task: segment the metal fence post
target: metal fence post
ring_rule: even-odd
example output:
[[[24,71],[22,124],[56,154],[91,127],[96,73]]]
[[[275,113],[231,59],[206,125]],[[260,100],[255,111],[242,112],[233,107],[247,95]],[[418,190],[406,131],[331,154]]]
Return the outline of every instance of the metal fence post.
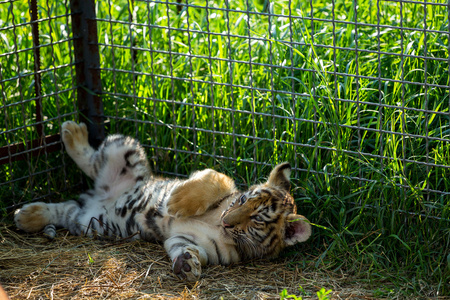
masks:
[[[76,67],[77,93],[78,106],[80,113],[80,119],[87,124],[89,132],[89,141],[92,146],[97,147],[105,137],[103,106],[102,100],[99,95],[102,91],[101,79],[99,67],[100,67],[100,61],[98,44],[98,40],[95,7],[95,0],[71,0],[70,4],[72,13],[72,30],[74,38],[74,50]]]

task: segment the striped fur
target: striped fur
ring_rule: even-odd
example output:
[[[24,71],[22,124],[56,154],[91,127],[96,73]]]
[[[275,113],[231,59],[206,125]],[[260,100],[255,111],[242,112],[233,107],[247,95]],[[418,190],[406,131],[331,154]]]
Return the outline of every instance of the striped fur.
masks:
[[[186,180],[160,178],[152,175],[143,149],[135,139],[119,135],[110,135],[96,151],[88,143],[86,125],[73,122],[65,122],[62,127],[62,138],[68,153],[85,173],[94,180],[94,188],[80,195],[78,201],[71,200],[60,203],[32,203],[15,212],[15,220],[17,227],[28,232],[37,232],[43,230],[52,239],[55,235],[55,226],[67,228],[71,234],[94,236],[102,238],[128,238],[162,242],[173,263],[173,271],[180,278],[195,282],[201,274],[201,267],[208,264],[229,264],[252,258],[276,256],[284,247],[308,240],[312,229],[306,218],[296,214],[296,206],[290,192],[290,166],[287,162],[276,166],[265,183],[253,186],[248,191],[240,192],[229,177],[210,169],[195,172]]]

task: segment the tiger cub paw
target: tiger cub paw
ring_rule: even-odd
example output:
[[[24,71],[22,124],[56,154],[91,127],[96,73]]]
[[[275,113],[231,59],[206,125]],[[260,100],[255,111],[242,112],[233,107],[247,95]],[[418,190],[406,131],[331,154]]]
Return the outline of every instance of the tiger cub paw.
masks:
[[[198,252],[192,249],[186,249],[186,251],[174,259],[172,268],[174,273],[178,278],[192,282],[198,281],[200,277],[201,273],[201,264],[198,258]]]
[[[46,203],[40,202],[35,202],[24,206],[20,209],[15,212],[14,220],[17,227],[27,232],[37,232],[41,231],[44,227],[50,223],[51,219],[51,213]]]
[[[62,128],[61,132],[63,141],[65,146],[68,151],[73,150],[80,149],[84,147],[89,147],[87,126],[83,123],[78,124],[72,121],[67,121],[62,124]]]

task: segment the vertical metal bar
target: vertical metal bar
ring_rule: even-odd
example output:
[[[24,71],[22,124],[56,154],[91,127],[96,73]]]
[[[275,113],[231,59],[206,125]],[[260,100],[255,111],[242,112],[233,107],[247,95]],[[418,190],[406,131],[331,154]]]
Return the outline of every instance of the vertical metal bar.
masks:
[[[177,138],[178,134],[177,123],[177,116],[175,112],[176,110],[176,101],[174,97],[174,87],[173,56],[174,56],[172,48],[172,30],[169,5],[169,0],[166,0],[165,3],[166,7],[167,21],[168,48],[169,57],[170,75],[171,89],[172,117],[174,128],[172,129],[173,133],[173,147],[174,155],[173,160],[176,162],[178,155]],[[175,163],[175,173],[178,174],[178,164],[179,163]]]
[[[401,67],[401,116],[402,122],[401,126],[402,152],[403,174],[406,175],[407,173],[407,165],[405,160],[406,158],[406,143],[407,139],[405,137],[407,133],[406,127],[405,110],[405,96],[406,92],[405,87],[406,83],[405,82],[405,72],[404,68],[405,62],[404,32],[403,19],[403,2],[400,2],[400,33]],[[403,177],[400,180],[401,185],[407,184]],[[404,188],[402,188],[402,192],[406,192]],[[402,198],[405,198],[404,194]]]
[[[294,24],[292,16],[292,0],[288,0],[288,7],[289,15],[288,13],[290,38],[289,41],[291,46],[289,52],[289,58],[291,65],[290,64],[291,82],[292,111],[294,112],[292,117],[293,121],[294,142],[298,142],[298,138],[297,131],[298,133],[297,124],[297,120],[295,114],[296,109],[297,105],[297,101],[295,93],[295,73],[294,69],[295,65],[294,60],[294,39],[293,24]],[[294,155],[294,167],[295,171],[294,175],[297,179],[299,176],[298,172],[299,166],[297,155]],[[313,47],[314,40],[313,38],[314,34],[313,25],[313,19],[311,18],[312,31],[311,34],[312,39],[312,43],[311,47]],[[314,100],[315,100],[314,75],[314,71],[312,71],[313,82]],[[316,127],[316,123],[314,122],[315,131],[315,135],[314,139],[316,139],[317,134]],[[294,153],[298,153],[297,151],[297,147],[294,143]],[[312,10],[312,1],[311,3],[311,12]],[[313,17],[312,12],[310,17]],[[316,113],[314,111],[314,116]],[[317,162],[317,158],[315,161]]]
[[[215,165],[216,159],[216,155],[215,157],[216,150],[216,146],[215,123],[215,108],[214,85],[214,80],[212,66],[213,65],[212,61],[211,34],[209,20],[209,1],[207,0],[205,4],[206,19],[207,35],[208,60],[209,64],[210,81],[211,83],[209,85],[211,106],[211,126],[213,133],[212,132],[213,137],[212,144],[213,162]]]
[[[259,161],[258,160],[258,153],[257,149],[258,145],[256,142],[256,133],[255,110],[255,102],[253,82],[252,52],[251,33],[251,25],[250,21],[251,17],[250,12],[251,9],[249,0],[247,0],[246,3],[247,28],[248,50],[249,60],[248,58],[249,66],[249,80],[250,94],[251,96],[250,101],[251,101],[250,105],[251,109],[252,125],[253,149],[253,161],[252,159],[253,167],[253,173],[252,177],[256,179],[257,171],[257,166],[255,162]]]
[[[66,154],[62,146],[60,150],[61,158],[61,162],[63,166],[62,171],[63,169],[64,183],[64,188],[65,190],[69,188],[68,183],[69,182],[67,177],[68,165],[67,161]],[[72,68],[73,60],[72,43],[69,37],[67,44],[69,56],[70,72],[71,79],[75,78],[73,67]],[[70,14],[69,0],[64,0],[65,11],[67,16]],[[59,128],[61,128],[62,122],[59,107],[58,109],[58,122]],[[68,31],[69,29],[69,17],[65,17],[65,24]],[[73,109],[74,113],[77,110],[75,101],[73,101]],[[71,88],[73,89],[75,84],[72,79],[72,84]],[[77,183],[73,182],[70,186],[71,187],[75,186]],[[81,184],[82,177],[79,176]],[[67,35],[70,37],[70,34]]]
[[[426,159],[426,173],[428,174],[430,173],[429,158],[430,151],[429,138],[429,130],[428,126],[429,120],[429,112],[428,105],[429,101],[428,94],[428,79],[427,50],[427,8],[428,8],[426,3],[424,3],[424,28],[423,32],[424,36],[424,54],[423,52],[424,60],[424,94],[425,100],[424,107],[425,111],[424,115],[425,119],[425,137]],[[428,177],[426,180],[426,190],[428,191],[426,195],[426,200],[430,202],[430,191],[429,193],[430,185],[430,180]]]
[[[236,147],[237,142],[236,138],[235,109],[235,101],[233,83],[233,78],[234,74],[232,58],[232,49],[231,45],[232,43],[231,39],[230,16],[230,5],[229,0],[225,0],[226,10],[227,37],[228,58],[229,74],[230,74],[229,81],[230,90],[231,104],[231,113],[232,135],[232,139],[233,157],[237,159],[237,145]],[[237,161],[235,164],[235,170],[237,170]]]
[[[187,33],[188,41],[189,57],[188,55],[189,63],[189,76],[190,96],[192,103],[192,118],[191,120],[192,124],[193,138],[192,143],[193,141],[194,161],[196,167],[198,164],[198,158],[197,139],[196,116],[196,110],[194,93],[193,78],[194,77],[193,73],[192,54],[193,54],[191,42],[190,20],[189,9],[189,0],[186,0],[186,10],[185,8],[186,15]]]
[[[97,147],[105,137],[103,103],[99,95],[102,91],[100,72],[100,63],[95,9],[95,0],[72,0],[70,4],[72,15],[72,29],[74,37],[74,50],[76,67],[77,93],[77,98],[80,115],[80,120],[85,121],[88,127],[89,133],[89,141],[93,147]]]
[[[272,34],[272,20],[274,12],[274,3],[269,0],[267,1],[268,19],[268,25],[269,47],[269,56],[270,74],[270,78],[271,102],[272,108],[271,112],[272,118],[272,125],[273,145],[274,153],[276,150],[277,138],[277,134],[275,116],[275,108],[276,104],[275,98],[274,77],[273,46],[273,42],[274,38]],[[276,160],[275,163],[279,163],[278,158],[275,154],[274,159]],[[295,116],[295,108],[294,111],[294,118]],[[296,168],[298,166],[293,166]]]
[[[447,55],[448,61],[447,59],[448,74],[447,85],[450,87],[450,26],[447,26],[448,33],[447,34],[447,44],[448,42],[447,49]],[[449,0],[447,7],[447,24],[450,24],[450,2]],[[448,104],[450,108],[450,88],[448,90]],[[449,117],[450,115],[450,110],[449,112]]]
[[[354,20],[354,30],[355,52],[355,76],[356,74],[355,81],[356,85],[355,90],[356,94],[357,116],[357,127],[358,143],[357,150],[360,154],[362,151],[362,147],[361,142],[362,138],[361,133],[361,104],[359,92],[360,86],[359,75],[359,58],[358,47],[359,49],[358,40],[358,0],[353,0]],[[358,162],[359,174],[359,178],[363,178],[363,174],[360,162]],[[362,156],[363,155],[359,154],[359,159],[362,160]],[[362,186],[362,181],[359,181],[359,185]],[[359,203],[362,203],[362,198]]]
[[[134,109],[135,133],[135,137],[138,138],[139,130],[137,119],[137,105],[136,88],[136,84],[137,76],[135,70],[135,65],[137,62],[137,52],[134,48],[134,43],[133,30],[134,26],[132,25],[133,21],[133,15],[135,14],[134,5],[134,0],[128,0],[128,6],[127,4],[128,12],[128,22],[129,22],[128,26],[130,37],[130,43],[129,50],[130,48],[131,66],[131,75],[133,96],[134,104]]]
[[[381,38],[380,21],[381,23],[380,2],[382,0],[377,0],[377,48],[378,52],[377,57],[378,66],[377,64],[378,78],[378,104],[379,102],[378,110],[378,114],[377,119],[379,131],[379,144],[380,168],[381,172],[384,173],[384,159],[383,161],[384,145],[383,122],[383,118],[384,110],[382,105],[383,99],[382,92],[381,59]],[[382,192],[380,195],[383,204],[384,200],[384,195]],[[382,186],[384,183],[384,179],[382,176],[380,180]]]
[[[151,73],[150,72],[151,78],[152,97],[153,103],[153,129],[154,139],[153,141],[154,145],[159,145],[158,136],[158,127],[157,129],[158,120],[156,112],[156,106],[160,104],[156,101],[157,97],[156,92],[156,88],[158,83],[155,84],[155,78],[154,74],[155,74],[154,64],[155,58],[154,59],[153,38],[153,25],[155,21],[154,18],[154,10],[157,10],[157,5],[151,7],[148,1],[147,3],[147,7],[148,15],[147,13],[148,22],[147,22],[149,30],[148,32],[149,40],[150,61]],[[153,171],[158,174],[159,168],[159,160],[158,162],[159,157],[158,153],[160,149],[155,147],[155,151],[153,159],[154,163]]]
[[[42,101],[41,86],[40,63],[40,51],[39,30],[38,15],[37,4],[37,0],[30,0],[30,10],[31,20],[32,34],[33,44],[34,66],[34,86],[36,98],[36,128],[39,138],[42,139],[45,137],[44,132],[42,121],[43,121],[42,112]]]
[[[336,50],[337,45],[336,30],[336,13],[335,15],[336,5],[335,0],[332,0],[332,30],[333,40],[332,38],[333,46],[333,61],[334,91],[333,98],[334,103],[338,116],[342,115],[341,114],[340,109],[340,102],[335,99],[338,98],[338,85],[337,74],[338,68],[336,63],[337,59],[337,54]],[[341,191],[340,187],[342,180],[341,176],[336,176],[336,187],[338,196],[341,196]],[[335,136],[339,139],[339,125],[336,124],[335,129]],[[338,157],[341,155],[343,146],[341,144],[338,148],[339,154],[338,152]],[[342,167],[338,169],[341,169],[341,170],[337,171],[341,174]]]
[[[112,15],[113,17],[112,5],[111,0],[108,0],[109,18],[109,26],[110,40],[112,64],[112,76],[114,88],[114,95],[117,95],[118,91],[117,92],[116,73],[116,67],[115,46],[114,35],[113,26],[113,22]],[[119,122],[117,122],[119,115],[119,105],[118,107],[119,98],[117,97],[114,102],[115,102],[115,109],[116,125],[115,129],[117,133],[119,130]]]

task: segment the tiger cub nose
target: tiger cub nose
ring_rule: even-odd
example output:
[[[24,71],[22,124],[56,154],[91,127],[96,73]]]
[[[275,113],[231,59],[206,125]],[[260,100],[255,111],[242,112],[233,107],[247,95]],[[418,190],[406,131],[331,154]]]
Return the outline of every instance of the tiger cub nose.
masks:
[[[234,226],[235,225],[231,225],[224,222],[222,222],[223,227],[226,228],[233,228]]]

